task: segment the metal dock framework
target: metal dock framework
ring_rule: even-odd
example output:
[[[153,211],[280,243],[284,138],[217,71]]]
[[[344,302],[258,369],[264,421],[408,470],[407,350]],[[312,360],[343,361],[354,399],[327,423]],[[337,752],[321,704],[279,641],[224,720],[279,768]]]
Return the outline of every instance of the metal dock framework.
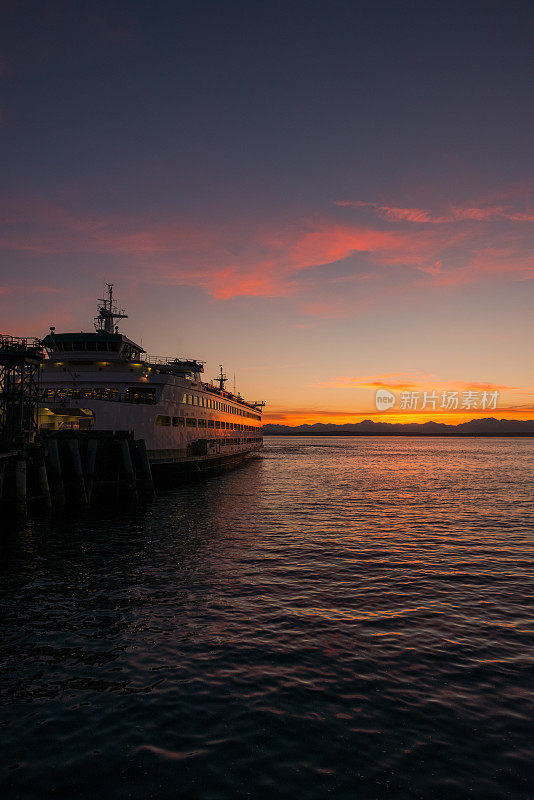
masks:
[[[1,335],[0,340],[0,439],[22,446],[33,441],[38,431],[38,417],[40,394],[40,368],[45,356],[41,340]]]
[[[154,486],[144,440],[134,440],[131,432],[95,431],[88,432],[72,431],[48,432],[44,435],[39,432],[39,407],[42,400],[40,389],[40,371],[45,355],[41,340],[0,335],[0,532],[7,518],[23,519],[27,516],[28,506],[43,511],[60,510],[66,507],[80,509],[121,500],[132,502],[153,500]]]

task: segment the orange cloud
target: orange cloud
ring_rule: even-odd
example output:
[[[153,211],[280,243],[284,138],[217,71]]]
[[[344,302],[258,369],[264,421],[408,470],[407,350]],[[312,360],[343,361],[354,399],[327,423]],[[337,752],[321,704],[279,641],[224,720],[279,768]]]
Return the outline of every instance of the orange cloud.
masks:
[[[319,382],[317,386],[321,388],[366,389],[374,390],[384,388],[394,391],[403,390],[417,390],[424,391],[434,390],[490,392],[509,392],[517,394],[534,395],[534,387],[520,387],[488,382],[478,382],[458,380],[454,381],[444,381],[432,376],[421,376],[416,373],[385,373],[380,375],[359,377],[339,376],[326,381]]]
[[[399,389],[411,389],[420,385],[417,374],[407,373],[386,373],[381,375],[362,377],[338,376],[328,380],[319,382],[317,386],[324,388],[374,389],[382,388]]]

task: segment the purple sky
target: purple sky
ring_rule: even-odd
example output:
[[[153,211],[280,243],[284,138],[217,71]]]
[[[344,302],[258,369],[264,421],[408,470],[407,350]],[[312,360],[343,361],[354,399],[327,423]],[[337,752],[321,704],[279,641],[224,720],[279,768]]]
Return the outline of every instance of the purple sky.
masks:
[[[206,359],[210,378],[221,361],[247,397],[267,399],[272,419],[337,419],[371,415],[375,385],[499,385],[507,415],[533,416],[532,313],[534,265],[533,74],[534,8],[531,2],[232,2],[45,2],[3,2],[0,45],[0,328],[7,333],[43,335],[52,323],[60,330],[89,329],[105,281],[111,281],[130,316],[122,328],[154,354],[181,354]]]

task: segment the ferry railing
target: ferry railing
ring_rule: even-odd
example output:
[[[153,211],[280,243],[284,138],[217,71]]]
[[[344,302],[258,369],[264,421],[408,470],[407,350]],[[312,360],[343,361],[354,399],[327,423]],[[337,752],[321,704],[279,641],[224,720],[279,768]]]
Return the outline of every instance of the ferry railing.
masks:
[[[206,362],[197,359],[189,358],[173,358],[165,356],[155,356],[143,354],[141,361],[154,365],[158,365],[159,364],[165,366],[191,365],[191,370],[193,371],[194,366],[198,366],[202,367]]]
[[[246,401],[241,397],[233,394],[225,390],[222,390],[210,383],[205,383],[203,382],[201,387],[220,396],[232,401],[237,402],[253,410],[258,410],[258,407],[266,405],[263,401],[254,403]]]
[[[53,403],[62,404],[69,400],[101,400],[115,402],[120,402],[134,404],[156,404],[156,395],[151,393],[129,392],[121,392],[111,389],[46,389],[41,394],[41,403]]]

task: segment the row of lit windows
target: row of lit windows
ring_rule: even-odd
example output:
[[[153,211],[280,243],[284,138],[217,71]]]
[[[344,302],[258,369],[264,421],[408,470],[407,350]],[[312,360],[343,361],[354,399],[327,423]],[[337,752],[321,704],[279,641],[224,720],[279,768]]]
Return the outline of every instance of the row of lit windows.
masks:
[[[257,414],[238,407],[197,394],[184,394],[182,396],[182,403],[194,406],[198,406],[235,414],[246,417],[257,419],[261,419],[261,416]]]
[[[256,431],[258,427],[238,423],[226,422],[222,420],[205,419],[198,419],[187,417],[178,417],[174,416],[158,415],[156,418],[156,426],[171,427],[186,427],[219,429],[243,431]]]
[[[47,402],[62,402],[68,398],[79,399],[109,400],[132,403],[155,404],[156,400],[155,388],[135,387],[131,387],[126,390],[126,393],[120,393],[118,389],[104,388],[46,388],[43,392],[43,399]]]
[[[256,438],[233,438],[217,440],[220,444],[224,446],[233,445],[247,444],[262,443],[262,438],[254,437]]]

